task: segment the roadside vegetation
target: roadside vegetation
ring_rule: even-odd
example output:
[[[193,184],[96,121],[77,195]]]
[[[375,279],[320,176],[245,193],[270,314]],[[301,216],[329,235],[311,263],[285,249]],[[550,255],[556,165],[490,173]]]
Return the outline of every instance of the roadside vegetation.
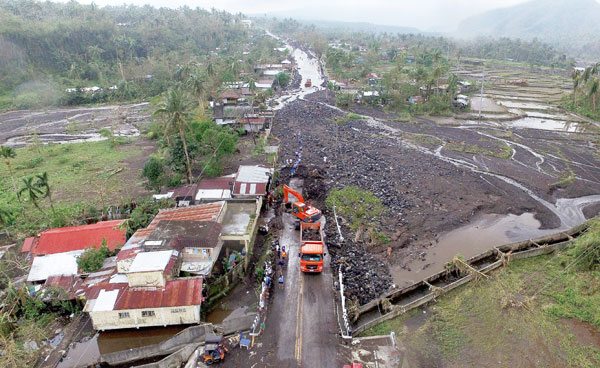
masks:
[[[418,310],[379,325],[366,332],[367,335],[379,335],[395,331],[405,346],[409,362],[435,362],[431,365],[456,365],[472,367],[486,365],[529,367],[553,366],[576,367],[597,367],[600,363],[600,349],[597,344],[600,330],[600,220],[594,220],[586,234],[578,238],[571,247],[561,253],[510,262],[508,266],[492,274],[490,278],[480,280],[457,289],[442,297],[426,309]]]

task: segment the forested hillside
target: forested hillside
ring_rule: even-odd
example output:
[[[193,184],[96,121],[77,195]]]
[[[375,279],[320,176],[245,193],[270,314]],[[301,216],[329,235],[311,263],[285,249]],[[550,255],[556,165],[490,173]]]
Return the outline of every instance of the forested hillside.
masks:
[[[561,48],[582,56],[600,56],[600,42],[598,38],[600,34],[600,4],[595,0],[535,0],[510,7],[492,10],[466,19],[460,24],[458,34],[462,37],[475,37],[483,35],[495,37],[507,37],[531,40],[535,38],[551,43]]]
[[[98,8],[94,5],[82,5],[72,1],[65,4],[24,0],[0,0],[0,108],[14,107],[18,108],[37,107],[44,105],[98,102],[110,100],[141,99],[156,95],[165,90],[177,67],[190,61],[213,63],[215,68],[241,58],[244,45],[248,45],[251,33],[241,22],[241,15],[233,15],[225,12],[186,8],[175,9],[128,6]],[[244,55],[250,65],[253,59],[261,59],[260,52],[268,52],[273,47],[254,47],[252,53]],[[103,91],[92,94],[68,93],[67,88],[101,87]],[[227,80],[227,71],[223,70],[220,75]]]

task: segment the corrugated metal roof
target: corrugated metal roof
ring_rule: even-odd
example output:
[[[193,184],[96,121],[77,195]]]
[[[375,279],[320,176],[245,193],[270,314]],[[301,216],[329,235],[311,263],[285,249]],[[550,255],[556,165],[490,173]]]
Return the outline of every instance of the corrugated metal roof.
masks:
[[[158,224],[163,221],[172,221],[176,220],[181,221],[216,221],[221,213],[226,202],[220,201],[212,203],[196,205],[171,209],[161,209],[147,228],[148,229],[155,229]]]
[[[34,237],[29,237],[25,239],[21,249],[21,252],[30,252],[32,249],[34,245],[36,238]]]
[[[163,271],[165,270],[171,258],[177,251],[167,250],[162,251],[148,252],[142,252],[137,254],[129,268],[128,272],[140,272]]]
[[[259,196],[263,196],[267,194],[267,183],[255,183],[235,182],[234,188],[233,195],[240,195]]]
[[[257,165],[252,166],[250,165],[241,165],[238,169],[236,177],[236,185],[238,182],[257,183],[268,183],[273,173],[273,169]]]
[[[217,199],[230,199],[231,197],[231,190],[229,189],[202,189],[197,192],[196,197],[195,199],[198,201],[212,199],[212,200]]]
[[[198,183],[198,187],[200,190],[205,189],[221,189],[225,190],[227,189],[231,189],[231,185],[235,179],[235,174],[230,175],[217,178],[207,179],[203,179]]]
[[[115,304],[114,310],[151,308],[174,307],[183,306],[200,305],[202,300],[202,277],[196,277],[198,278],[179,279],[168,281],[163,289],[135,288],[127,288],[121,291],[118,299]]]
[[[126,234],[125,229],[119,229],[124,220],[101,221],[95,224],[52,229],[45,231],[40,234],[34,246],[30,252],[35,255],[61,253],[78,250],[83,250],[90,247],[100,248],[104,238],[110,250],[114,250],[124,244],[126,240]]]
[[[130,288],[127,283],[117,284],[104,284],[95,288],[90,289],[86,296],[89,302],[95,299],[93,303],[92,311],[103,311],[158,308],[200,305],[202,301],[202,295],[201,295],[203,279],[200,277],[168,280],[164,288]]]
[[[77,257],[84,251],[74,251],[72,252],[67,252],[34,257],[27,280],[29,282],[43,281],[51,276],[66,275],[76,275],[78,270],[77,261]]]

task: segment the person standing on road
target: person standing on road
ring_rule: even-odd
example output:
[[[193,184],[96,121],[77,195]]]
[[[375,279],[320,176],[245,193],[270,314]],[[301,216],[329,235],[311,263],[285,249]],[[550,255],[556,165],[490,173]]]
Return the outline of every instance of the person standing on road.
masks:
[[[283,289],[284,285],[284,278],[283,273],[279,275],[278,282],[281,289]]]

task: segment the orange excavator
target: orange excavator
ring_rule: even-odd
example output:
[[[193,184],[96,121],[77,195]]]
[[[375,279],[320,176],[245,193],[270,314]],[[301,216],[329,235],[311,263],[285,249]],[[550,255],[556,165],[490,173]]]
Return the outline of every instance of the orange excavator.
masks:
[[[299,192],[284,184],[283,187],[283,198],[286,208],[291,208],[293,215],[303,222],[307,222],[311,223],[316,222],[321,218],[321,212],[320,210],[305,203],[303,196]],[[290,202],[290,195],[296,198],[296,202]],[[296,227],[299,229],[299,222]]]

